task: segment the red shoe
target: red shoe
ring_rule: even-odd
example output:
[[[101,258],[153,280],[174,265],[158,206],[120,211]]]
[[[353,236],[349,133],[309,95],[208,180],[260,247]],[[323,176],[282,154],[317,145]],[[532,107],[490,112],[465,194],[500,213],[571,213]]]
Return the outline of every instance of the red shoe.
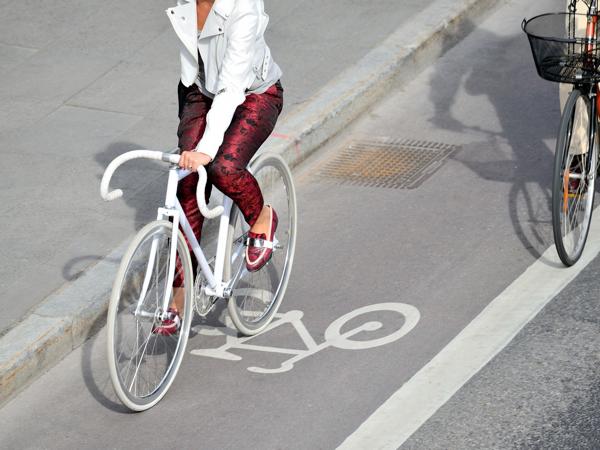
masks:
[[[248,270],[252,272],[257,271],[263,267],[271,258],[273,250],[273,241],[278,222],[278,218],[274,209],[269,204],[269,209],[271,213],[270,228],[268,235],[268,237],[263,233],[248,232],[248,237],[246,241],[246,266]]]
[[[164,319],[161,324],[153,326],[152,333],[164,336],[170,336],[178,333],[181,326],[181,321],[179,313],[176,308],[168,308],[167,312],[171,318]]]

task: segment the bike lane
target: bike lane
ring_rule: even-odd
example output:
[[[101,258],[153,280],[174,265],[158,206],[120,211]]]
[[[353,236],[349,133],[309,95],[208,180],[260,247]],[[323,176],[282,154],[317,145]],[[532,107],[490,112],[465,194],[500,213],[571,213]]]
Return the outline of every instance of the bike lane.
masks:
[[[519,23],[523,16],[546,8],[515,0],[493,14],[485,23],[402,91],[396,92],[296,172],[300,219],[295,268],[281,312],[288,320],[250,341],[254,348],[224,348],[232,358],[206,356],[206,349],[217,349],[238,339],[226,326],[225,312],[217,310],[205,321],[196,321],[180,373],[167,396],[156,408],[142,414],[126,414],[113,395],[105,360],[105,339],[103,330],[0,411],[3,438],[8,447],[91,448],[181,447],[186,448],[335,448],[380,405],[455,337],[481,310],[541,255],[551,242],[549,204],[552,146],[558,122],[557,89],[537,79]],[[374,137],[416,140],[460,146],[437,171],[415,189],[376,188],[339,183],[323,175],[349,141]],[[338,336],[364,328],[350,338],[368,343],[398,333],[399,338],[376,347],[361,349]],[[306,348],[309,352],[283,373],[261,373],[251,368],[276,369]],[[405,315],[376,308],[363,310],[372,304],[401,304]],[[347,313],[365,312],[346,321]],[[548,10],[559,3],[545,1]]]

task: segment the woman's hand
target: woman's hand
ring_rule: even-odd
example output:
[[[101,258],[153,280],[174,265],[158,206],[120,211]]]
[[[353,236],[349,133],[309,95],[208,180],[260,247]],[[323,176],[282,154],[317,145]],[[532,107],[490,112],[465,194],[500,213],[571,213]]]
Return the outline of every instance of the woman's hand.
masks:
[[[179,166],[184,169],[195,171],[200,165],[204,166],[211,162],[211,158],[207,155],[203,153],[199,152],[189,151],[183,151],[180,158],[179,162]]]

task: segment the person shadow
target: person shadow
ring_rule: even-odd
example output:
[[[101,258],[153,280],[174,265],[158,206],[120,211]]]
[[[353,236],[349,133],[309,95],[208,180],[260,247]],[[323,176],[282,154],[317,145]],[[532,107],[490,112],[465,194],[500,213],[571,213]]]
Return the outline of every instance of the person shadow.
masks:
[[[124,189],[124,195],[116,202],[124,202],[127,209],[133,211],[133,222],[134,232],[138,231],[146,224],[156,219],[157,207],[163,205],[166,191],[167,173],[167,165],[161,162],[139,159],[134,162],[127,162],[115,172],[110,183],[110,189],[120,188]],[[63,276],[66,282],[74,281],[95,263],[104,260],[118,265],[121,260],[107,255],[83,254],[66,261],[62,269]],[[145,146],[127,141],[120,141],[109,144],[103,151],[96,154],[95,160],[101,170],[96,176],[96,184],[99,186],[106,167],[118,156],[129,151],[146,148]],[[115,215],[116,220],[120,220],[118,208],[114,208],[110,202],[106,203],[98,197],[99,209],[105,210],[107,215]],[[205,229],[210,233],[214,233],[217,227],[214,221],[205,221]],[[214,188],[210,203],[215,204],[221,201],[222,196]],[[127,236],[123,235],[124,241]]]
[[[155,218],[157,202],[164,196],[166,184],[166,171],[164,166],[156,162],[138,160],[134,163],[126,163],[114,174],[111,183],[111,190],[116,187],[124,189],[124,195],[119,201],[125,202],[126,207],[134,211],[133,218],[134,226],[136,232],[146,223]],[[102,170],[97,173],[95,183],[99,186],[105,169],[113,159],[127,151],[144,148],[143,146],[130,142],[113,142],[103,150],[95,155],[95,161]],[[67,281],[74,281],[91,266],[101,260],[105,259],[107,255],[83,254],[69,260],[62,268],[63,277]],[[105,210],[107,215],[116,215],[118,220],[119,210],[110,203],[105,203],[98,195],[99,210]],[[113,257],[110,262],[119,263]]]
[[[468,135],[472,138],[453,158],[485,180],[511,184],[508,200],[508,211],[514,231],[525,249],[536,259],[540,258],[547,247],[553,243],[551,213],[551,189],[553,165],[553,150],[560,118],[558,95],[558,84],[544,81],[537,76],[525,34],[513,32],[512,27],[505,37],[471,24],[474,30],[470,45],[476,45],[472,52],[460,52],[461,70],[445,70],[455,66],[455,59],[445,65],[440,65],[430,78],[430,100],[435,110],[430,122],[440,129]],[[464,96],[469,96],[468,103],[472,109],[464,112]]]

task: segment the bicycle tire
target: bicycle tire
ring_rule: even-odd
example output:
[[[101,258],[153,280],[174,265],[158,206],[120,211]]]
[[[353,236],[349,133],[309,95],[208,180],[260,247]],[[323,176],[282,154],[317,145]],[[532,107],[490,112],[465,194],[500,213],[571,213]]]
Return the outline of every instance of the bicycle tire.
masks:
[[[570,94],[565,105],[560,125],[555,154],[552,190],[552,218],[554,239],[557,252],[564,265],[570,266],[576,263],[580,258],[586,243],[592,216],[595,191],[596,170],[598,158],[597,136],[594,136],[594,144],[589,150],[591,127],[589,121],[591,114],[591,103],[589,98],[578,89],[574,89]],[[582,120],[587,112],[587,130],[586,140],[574,136],[574,124]],[[572,171],[573,158],[579,158],[579,167],[576,171]],[[587,155],[587,150],[591,151],[591,156],[588,163],[588,159],[578,155]]]
[[[233,288],[232,295],[228,300],[228,310],[231,318],[238,331],[245,335],[255,335],[264,330],[270,323],[280,306],[286,291],[294,259],[297,227],[297,214],[296,195],[291,172],[282,158],[277,155],[265,153],[254,159],[250,164],[249,169],[257,179],[265,197],[277,213],[279,222],[275,237],[278,242],[278,248],[274,249],[271,260],[257,272],[249,272],[242,267],[242,276]],[[225,279],[229,280],[243,264],[245,267],[244,242],[248,227],[239,209],[234,206],[230,218],[227,246],[225,270]]]
[[[170,336],[164,336],[153,332],[164,296],[173,223],[165,220],[158,220],[145,225],[136,235],[122,258],[113,286],[107,316],[107,350],[110,376],[116,395],[126,407],[133,411],[143,411],[149,409],[161,400],[173,382],[185,353],[192,317],[193,276],[190,255],[183,235],[179,229],[176,254],[181,262],[185,290],[183,311],[180,311],[181,325],[178,333]],[[138,300],[143,297],[140,314],[136,313]],[[150,264],[150,254],[155,254],[154,263]]]

